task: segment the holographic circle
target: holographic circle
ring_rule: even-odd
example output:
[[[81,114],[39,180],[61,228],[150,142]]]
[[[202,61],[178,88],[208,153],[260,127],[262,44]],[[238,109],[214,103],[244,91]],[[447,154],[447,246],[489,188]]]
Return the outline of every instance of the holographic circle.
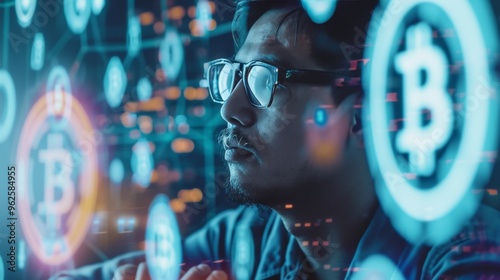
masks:
[[[92,3],[92,12],[96,15],[100,14],[102,11],[105,5],[105,0],[93,0]]]
[[[72,96],[72,91],[69,76],[66,70],[60,66],[56,66],[50,72],[46,86],[46,101],[48,114],[52,123],[53,128],[64,129],[68,123],[71,116],[72,104],[73,97]]]
[[[141,25],[138,17],[134,16],[129,18],[128,25],[127,44],[128,42],[128,51],[131,56],[135,56],[139,51],[141,47]]]
[[[321,0],[302,0],[302,4],[309,16],[316,24],[321,24],[329,20],[332,16],[336,10],[337,0],[327,0],[329,1]]]
[[[37,71],[39,70],[43,67],[45,56],[45,41],[44,37],[42,33],[39,32],[35,34],[33,45],[32,44],[31,57],[30,65],[32,69],[33,70]]]
[[[133,173],[133,181],[140,186],[145,188],[148,187],[151,181],[151,177],[154,167],[154,160],[152,155],[150,146],[148,141],[141,139],[135,144],[133,148],[133,152],[131,160],[131,165]]]
[[[70,30],[75,34],[79,34],[83,32],[86,28],[92,11],[92,3],[90,3],[90,0],[64,0],[64,12],[66,20]]]
[[[233,272],[235,279],[244,280],[251,279],[252,272],[252,268],[254,267],[255,256],[254,255],[254,243],[252,233],[247,227],[237,226],[235,233],[235,242],[233,246],[233,258],[232,262]]]
[[[397,267],[390,259],[385,256],[376,254],[369,257],[362,262],[359,268],[355,274],[354,272],[352,279],[355,280],[362,280],[371,279],[375,280],[379,279],[382,280],[386,279],[397,280],[404,280],[405,278],[401,272]],[[345,278],[350,278],[349,276]]]
[[[153,91],[152,85],[148,78],[146,78],[144,77],[139,80],[137,87],[137,91],[138,99],[141,101],[145,101],[150,99],[152,95],[152,91]]]
[[[93,138],[94,130],[84,109],[76,99],[71,103],[72,113],[68,121],[68,126],[63,131],[51,128],[50,117],[47,111],[47,101],[46,97],[41,97],[32,107],[23,125],[17,150],[16,162],[18,167],[18,191],[17,195],[19,219],[27,245],[37,258],[42,262],[48,265],[57,266],[69,261],[84,240],[91,223],[97,195],[98,173],[98,164],[96,147],[98,143]]]
[[[160,46],[160,62],[166,74],[168,80],[175,80],[178,76],[184,61],[184,51],[182,42],[177,30],[170,28],[166,31],[163,41]]]
[[[6,70],[0,69],[0,95],[4,95],[4,105],[0,114],[0,127],[3,129],[0,129],[0,142],[5,141],[9,136],[14,124],[15,119],[16,101],[16,95],[14,83],[12,78],[10,74]]]
[[[196,8],[196,17],[199,24],[201,28],[201,34],[207,34],[205,33],[209,30],[211,19],[212,21],[212,15],[210,6],[207,0],[198,0],[198,2]]]
[[[124,166],[121,160],[117,158],[116,158],[112,160],[110,165],[109,174],[111,182],[117,185],[121,184],[122,181],[124,177],[125,172],[124,170]]]
[[[181,239],[175,215],[169,206],[169,201],[166,195],[161,194],[156,196],[151,205],[149,211],[146,232],[146,260],[149,272],[153,280],[168,279],[178,279],[180,272],[180,266],[182,259],[182,254]]]
[[[112,57],[109,62],[105,74],[103,83],[105,95],[107,101],[110,107],[114,108],[119,106],[121,104],[126,88],[127,83],[127,79],[126,74],[121,61],[118,57]]]
[[[29,26],[31,24],[34,13],[36,8],[37,2],[37,0],[15,0],[15,8],[18,21],[21,27],[25,28]]]
[[[367,147],[370,166],[375,179],[377,192],[382,206],[398,232],[411,242],[419,242],[423,240],[429,244],[438,244],[448,239],[459,231],[464,222],[470,218],[477,208],[480,196],[472,194],[472,188],[483,187],[491,174],[491,165],[480,162],[482,151],[496,150],[498,105],[493,99],[478,104],[479,108],[467,117],[463,125],[463,135],[457,149],[456,157],[446,177],[437,184],[427,189],[415,188],[401,173],[397,159],[392,149],[392,141],[388,132],[390,120],[386,101],[387,75],[395,42],[401,39],[401,24],[409,13],[422,5],[433,6],[447,14],[454,26],[461,50],[453,50],[463,53],[463,64],[465,69],[466,99],[465,104],[472,100],[479,87],[492,88],[493,78],[489,69],[493,69],[488,60],[487,50],[497,50],[498,46],[493,17],[486,1],[409,0],[411,1],[397,1],[400,8],[398,13],[391,13],[389,9],[379,11],[384,19],[384,25],[379,28],[374,20],[369,28],[375,33],[369,35],[367,55],[371,60],[364,76],[364,86],[366,91],[370,93],[365,100],[364,113]],[[424,21],[439,29],[441,20],[425,13],[419,13]],[[394,1],[389,1],[386,7],[391,7]],[[465,159],[469,164],[462,164]]]

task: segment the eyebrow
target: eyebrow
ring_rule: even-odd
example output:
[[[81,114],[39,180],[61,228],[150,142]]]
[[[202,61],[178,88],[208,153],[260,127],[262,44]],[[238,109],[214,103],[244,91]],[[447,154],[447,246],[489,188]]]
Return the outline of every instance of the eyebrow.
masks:
[[[264,55],[260,55],[257,59],[253,59],[255,60],[264,62],[270,64],[274,65],[280,68],[293,69],[292,65],[285,60],[273,54],[262,54]],[[244,62],[236,60],[236,54],[231,57],[230,61],[235,61],[240,63],[244,63]]]

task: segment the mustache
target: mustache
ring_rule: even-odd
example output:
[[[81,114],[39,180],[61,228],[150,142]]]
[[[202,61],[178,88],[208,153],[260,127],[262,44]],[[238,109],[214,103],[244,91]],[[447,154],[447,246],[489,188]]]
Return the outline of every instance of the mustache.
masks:
[[[225,128],[220,132],[218,137],[217,140],[218,144],[222,146],[227,149],[228,147],[229,149],[228,143],[237,143],[238,146],[246,147],[250,149],[254,150],[254,148],[247,136],[246,136],[242,133],[236,129],[229,128]]]

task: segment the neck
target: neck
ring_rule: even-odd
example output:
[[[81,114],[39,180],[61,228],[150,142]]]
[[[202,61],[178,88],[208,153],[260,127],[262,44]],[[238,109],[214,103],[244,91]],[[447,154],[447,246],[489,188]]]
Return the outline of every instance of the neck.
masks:
[[[275,211],[280,215],[287,229],[296,239],[314,271],[315,279],[343,279],[350,265],[359,242],[369,224],[378,205],[371,180],[357,176],[352,176],[352,181],[343,183],[341,187],[329,185],[317,187],[303,186],[307,192],[297,200],[274,207]]]

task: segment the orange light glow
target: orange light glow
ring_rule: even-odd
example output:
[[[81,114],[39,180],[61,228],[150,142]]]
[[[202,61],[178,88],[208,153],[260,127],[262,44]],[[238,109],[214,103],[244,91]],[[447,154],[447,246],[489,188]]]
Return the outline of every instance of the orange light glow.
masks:
[[[175,6],[168,9],[168,18],[172,20],[180,20],[184,17],[186,13],[185,9],[181,6]]]
[[[194,143],[192,140],[185,138],[178,138],[173,141],[171,145],[172,150],[177,153],[188,153],[193,151],[194,149]]]
[[[152,24],[154,22],[154,18],[155,18],[153,13],[149,12],[145,12],[140,14],[140,19],[141,25],[145,26],[148,25]]]

